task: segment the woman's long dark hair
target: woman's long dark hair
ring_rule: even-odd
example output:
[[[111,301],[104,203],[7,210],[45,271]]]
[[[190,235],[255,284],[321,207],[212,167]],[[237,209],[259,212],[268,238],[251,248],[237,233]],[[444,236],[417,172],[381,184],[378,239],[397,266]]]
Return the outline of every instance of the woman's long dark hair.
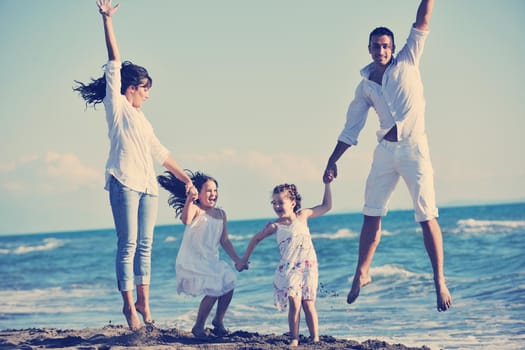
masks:
[[[175,209],[175,217],[179,217],[181,214],[187,198],[185,184],[174,176],[171,172],[167,171],[162,175],[157,176],[157,180],[162,187],[170,193],[168,204]],[[218,188],[218,181],[210,176],[198,171],[194,173],[186,168],[185,171],[192,181],[199,193],[205,183],[210,180],[214,182]]]
[[[124,94],[129,86],[133,86],[137,87],[142,84],[146,84],[148,88],[152,86],[152,79],[145,68],[134,64],[129,61],[123,61],[121,67],[121,94]],[[76,80],[77,86],[73,87],[73,91],[77,91],[86,102],[86,107],[91,104],[95,107],[97,104],[102,102],[106,94],[106,80],[105,73],[102,77],[95,79],[91,78],[91,83],[85,84]]]

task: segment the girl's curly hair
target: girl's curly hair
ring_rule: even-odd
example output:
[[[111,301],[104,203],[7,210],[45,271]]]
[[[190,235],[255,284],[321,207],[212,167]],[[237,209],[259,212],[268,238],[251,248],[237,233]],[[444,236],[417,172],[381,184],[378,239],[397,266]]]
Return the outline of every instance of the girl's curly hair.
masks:
[[[157,180],[162,187],[170,193],[168,204],[175,209],[175,217],[179,217],[181,214],[187,197],[186,192],[185,184],[174,176],[171,172],[167,171],[162,175],[157,176]],[[216,179],[204,173],[198,171],[194,173],[190,170],[184,169],[192,181],[199,193],[205,183],[210,180],[215,182],[216,186],[219,186]]]
[[[297,188],[294,184],[289,184],[286,183],[275,186],[273,190],[273,194],[281,194],[279,193],[287,192],[288,195],[290,200],[295,200],[296,204],[294,208],[294,212],[296,213],[300,210],[301,206],[301,195],[298,193]]]

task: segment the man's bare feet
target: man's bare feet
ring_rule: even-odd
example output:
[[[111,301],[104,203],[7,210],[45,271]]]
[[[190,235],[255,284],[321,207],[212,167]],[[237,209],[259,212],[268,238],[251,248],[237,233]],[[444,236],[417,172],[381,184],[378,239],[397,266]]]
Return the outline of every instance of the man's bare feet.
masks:
[[[360,291],[361,288],[371,283],[371,279],[369,275],[357,277],[359,276],[355,275],[354,278],[351,289],[348,294],[347,297],[347,303],[350,304],[352,303],[358,298]]]
[[[141,328],[141,324],[136,311],[135,309],[123,307],[123,313],[125,317],[129,327],[132,330],[137,330]]]
[[[452,298],[448,289],[444,282],[441,284],[436,284],[437,306],[437,311],[440,312],[448,310],[451,307],[452,303]]]

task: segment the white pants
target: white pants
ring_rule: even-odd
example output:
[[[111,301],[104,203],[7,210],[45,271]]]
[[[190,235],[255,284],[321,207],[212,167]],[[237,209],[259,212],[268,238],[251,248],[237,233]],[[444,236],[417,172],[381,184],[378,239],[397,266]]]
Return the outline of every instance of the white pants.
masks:
[[[370,172],[366,183],[365,200],[363,214],[369,216],[383,216],[387,214],[389,199],[401,176],[405,182],[411,195],[415,212],[415,221],[420,222],[429,220],[438,217],[438,211],[436,207],[433,177],[433,172],[426,135],[415,140],[410,139],[397,142],[382,140],[376,147]]]

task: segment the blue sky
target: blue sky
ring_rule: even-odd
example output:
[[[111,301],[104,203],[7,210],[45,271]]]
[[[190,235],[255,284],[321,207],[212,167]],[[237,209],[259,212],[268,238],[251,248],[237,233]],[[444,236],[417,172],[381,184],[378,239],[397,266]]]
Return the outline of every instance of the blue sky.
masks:
[[[404,44],[419,1],[337,0],[326,2],[305,0],[279,1],[146,1],[120,0],[121,8],[113,19],[122,57],[147,68],[153,78],[153,87],[144,109],[158,136],[183,167],[207,172],[219,179],[220,203],[230,220],[274,217],[269,203],[272,186],[282,182],[295,182],[303,196],[303,207],[317,204],[322,196],[321,174],[344,122],[347,107],[359,79],[359,69],[371,61],[367,51],[368,32],[376,26],[387,26],[395,32],[398,49]],[[103,107],[85,109],[84,103],[71,89],[74,79],[85,81],[101,75],[106,58],[102,26],[94,0],[70,1],[0,0],[0,77],[0,108],[2,150],[0,154],[0,234],[106,228],[113,227],[107,195],[102,186],[108,145]],[[525,98],[523,62],[525,51],[522,38],[525,2],[521,0],[437,0],[431,22],[431,30],[421,65],[427,103],[427,128],[435,173],[437,200],[441,206],[469,203],[505,202],[525,199]],[[333,185],[334,213],[357,212],[362,208],[363,189],[374,145],[378,118],[372,110],[358,146],[349,150],[339,162],[340,174]],[[411,208],[405,185],[400,183],[391,202],[391,208]],[[161,193],[158,224],[178,223]]]

